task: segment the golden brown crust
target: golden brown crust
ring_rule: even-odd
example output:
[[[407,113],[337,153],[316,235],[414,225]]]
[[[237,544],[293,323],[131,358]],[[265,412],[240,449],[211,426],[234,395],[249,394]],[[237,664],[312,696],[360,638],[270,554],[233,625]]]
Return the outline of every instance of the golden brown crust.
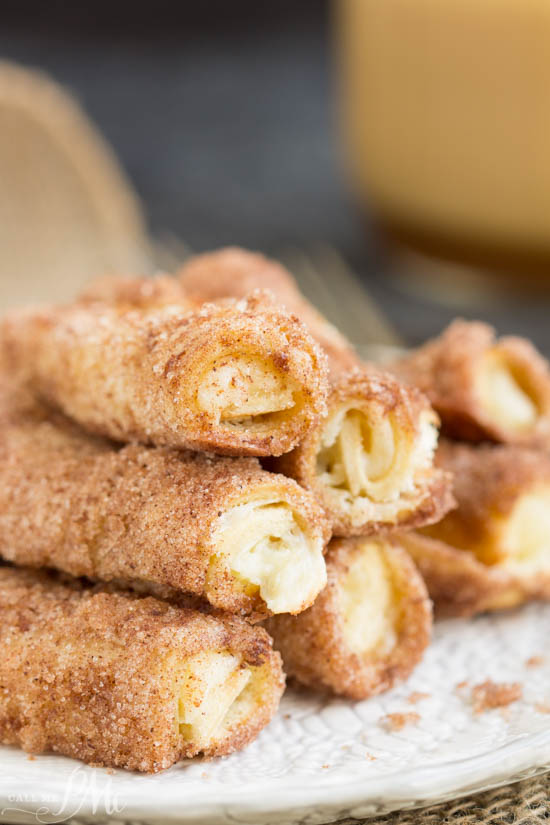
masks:
[[[278,303],[299,317],[328,356],[331,370],[335,375],[360,365],[359,357],[350,343],[333,325],[329,323],[301,293],[293,277],[281,264],[262,255],[236,247],[227,247],[217,251],[192,257],[180,271],[179,277],[190,300],[202,301],[230,297],[242,298],[254,289],[267,289],[274,295]]]
[[[458,507],[450,512],[438,523],[426,528],[425,532],[453,546],[480,554],[490,553],[497,559],[500,555],[498,549],[501,520],[510,515],[519,498],[526,493],[543,485],[550,485],[550,455],[544,452],[506,445],[482,445],[478,446],[442,441],[436,454],[436,464],[454,477],[453,490]]]
[[[537,599],[550,600],[550,571],[546,577],[536,574],[522,577],[496,565],[484,565],[469,551],[455,548],[441,541],[415,532],[399,535],[398,539],[414,560],[425,581],[434,606],[436,617],[468,617],[482,612],[515,607],[527,601]]]
[[[26,397],[19,396],[5,381],[0,387],[0,554],[9,561],[37,567],[52,566],[72,574],[105,580],[120,580],[155,589],[158,596],[181,590],[206,598],[214,605],[232,612],[266,614],[267,607],[258,592],[247,592],[229,570],[213,573],[210,562],[218,546],[215,531],[233,505],[265,498],[287,502],[300,517],[319,548],[328,540],[328,524],[313,497],[291,480],[265,472],[254,457],[237,459],[134,445],[119,447],[87,435],[60,415],[53,415]]]
[[[38,394],[93,432],[123,441],[136,440],[161,446],[208,450],[229,455],[278,455],[292,448],[325,411],[327,384],[325,357],[297,319],[277,311],[265,297],[257,294],[244,301],[202,306],[200,310],[186,314],[173,305],[150,310],[129,311],[122,306],[94,303],[14,313],[5,319],[0,332],[0,358],[6,370],[19,372]],[[220,406],[232,386],[243,396],[248,391],[246,364],[259,361],[263,379],[278,381],[273,392],[274,411],[256,417],[257,422],[227,421],[220,417]],[[215,385],[216,375],[233,369],[239,356],[245,361],[241,384]],[[292,400],[277,407],[282,386]],[[208,400],[201,402],[199,394],[206,381]]]
[[[295,449],[279,458],[270,460],[268,465],[271,469],[289,476],[313,493],[324,508],[335,536],[369,535],[389,530],[417,527],[437,521],[454,505],[450,476],[444,471],[434,468],[431,455],[414,471],[413,484],[392,490],[392,497],[378,501],[367,498],[362,517],[358,518],[344,500],[339,502],[331,492],[321,474],[318,461],[327,420],[341,408],[346,407],[362,412],[371,425],[371,434],[376,437],[373,427],[376,422],[385,422],[391,419],[401,438],[409,444],[418,443],[422,435],[421,428],[423,418],[431,416],[431,408],[425,396],[414,388],[407,387],[385,372],[367,363],[363,368],[348,372],[334,382],[328,400],[328,419],[323,419],[312,429]],[[437,427],[437,416],[432,415],[429,426]]]
[[[185,741],[176,724],[177,697],[174,685],[176,670],[189,657],[204,651],[228,651],[240,656],[245,664],[263,669],[263,701],[242,724],[230,727],[222,738],[202,750],[208,757],[230,753],[250,742],[274,715],[285,684],[279,659],[266,632],[235,617],[214,617],[172,606],[155,599],[85,588],[80,583],[61,583],[49,574],[0,567],[0,641],[3,652],[0,662],[0,740],[5,744],[16,744],[33,753],[53,751],[96,764],[149,772],[165,769],[183,757],[192,757],[201,750],[191,741]]]
[[[431,631],[431,605],[424,583],[411,559],[395,540],[377,541],[391,570],[396,603],[399,612],[397,641],[390,651],[380,656],[372,653],[358,654],[350,649],[344,636],[342,608],[339,596],[340,585],[365,538],[334,539],[329,546],[327,557],[328,584],[311,607],[297,617],[279,616],[268,620],[266,626],[274,641],[275,648],[281,652],[286,673],[308,687],[329,691],[357,700],[364,699],[388,689],[398,681],[406,678],[421,659],[430,639]]]
[[[476,442],[488,439],[498,442],[521,444],[527,446],[550,446],[550,370],[547,362],[528,340],[515,337],[496,338],[494,329],[484,323],[456,320],[438,337],[428,342],[410,355],[390,366],[398,377],[419,388],[426,394],[441,418],[444,432],[451,437]],[[496,420],[482,404],[476,386],[476,375],[483,357],[495,349],[521,377],[521,381],[534,401],[537,409],[536,423],[526,431],[515,431]]]

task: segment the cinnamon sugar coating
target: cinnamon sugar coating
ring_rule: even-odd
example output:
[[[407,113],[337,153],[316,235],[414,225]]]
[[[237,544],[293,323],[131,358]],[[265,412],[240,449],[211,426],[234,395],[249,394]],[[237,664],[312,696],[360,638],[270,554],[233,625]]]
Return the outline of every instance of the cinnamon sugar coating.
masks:
[[[105,580],[120,580],[165,596],[181,590],[204,598],[215,606],[234,613],[267,615],[270,611],[259,580],[256,586],[234,570],[240,570],[231,552],[244,549],[231,514],[239,513],[239,507],[260,509],[259,523],[251,524],[246,539],[253,548],[267,539],[263,532],[273,530],[273,517],[284,516],[285,529],[272,553],[285,551],[286,585],[296,590],[288,595],[295,610],[307,608],[324,584],[323,548],[328,538],[328,524],[313,497],[291,480],[264,471],[255,458],[233,458],[131,445],[121,447],[85,434],[59,414],[52,414],[5,383],[0,388],[0,552],[5,559],[34,567],[51,566],[75,575]],[[305,568],[304,578],[298,567],[294,577],[293,558]],[[264,530],[260,517],[263,512],[272,519]],[[272,558],[266,550],[265,577],[269,572]],[[320,571],[321,580],[316,583],[315,571]]]
[[[192,313],[174,304],[129,310],[127,306],[80,301],[72,305],[10,313],[0,327],[0,359],[5,369],[25,377],[34,392],[91,431],[122,441],[138,441],[163,446],[203,450],[232,455],[278,455],[294,447],[324,412],[327,392],[326,358],[297,319],[275,309],[270,300],[259,294],[242,301],[203,306]]]
[[[485,440],[529,446],[550,446],[550,371],[548,363],[529,341],[516,337],[496,338],[494,329],[484,323],[456,320],[438,337],[428,342],[410,355],[390,366],[391,370],[400,378],[419,388],[426,394],[441,418],[444,432],[451,437],[476,442]]]
[[[77,582],[61,582],[48,573],[0,567],[0,641],[3,653],[0,662],[0,742],[20,746],[31,754],[52,751],[94,764],[154,773],[167,768],[180,759],[202,753],[207,756],[225,755],[247,745],[273,717],[285,686],[280,661],[265,631],[233,616],[215,617],[170,605],[153,598],[86,588]],[[223,661],[236,662],[238,670],[250,672],[249,681],[224,720],[200,741],[193,739],[193,730],[177,721],[194,710],[186,703],[198,693],[186,666],[219,653]],[[196,679],[204,679],[204,673],[196,672]]]
[[[433,455],[437,441],[438,419],[425,397],[417,389],[407,387],[385,372],[366,363],[363,368],[348,372],[334,382],[328,400],[328,416],[317,424],[294,450],[269,462],[269,467],[293,478],[313,493],[325,509],[335,536],[368,535],[395,528],[416,527],[437,521],[454,505],[450,475],[434,467]]]
[[[179,272],[180,281],[190,299],[202,301],[230,297],[242,298],[254,289],[267,289],[274,295],[278,303],[299,317],[328,356],[331,370],[336,375],[361,364],[359,357],[350,343],[302,294],[290,272],[278,262],[238,247],[229,247],[192,257]]]
[[[421,659],[430,639],[431,631],[431,604],[424,583],[413,562],[397,541],[378,538],[332,539],[327,555],[328,584],[311,608],[296,617],[279,616],[269,619],[265,625],[273,639],[275,648],[281,652],[285,673],[308,687],[360,700],[382,692],[408,676]]]

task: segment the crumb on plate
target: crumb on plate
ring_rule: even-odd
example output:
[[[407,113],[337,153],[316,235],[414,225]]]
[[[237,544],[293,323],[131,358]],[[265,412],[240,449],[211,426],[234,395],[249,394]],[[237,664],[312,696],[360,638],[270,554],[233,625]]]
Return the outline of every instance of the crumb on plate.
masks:
[[[383,727],[392,732],[398,731],[402,729],[407,725],[417,723],[421,717],[417,712],[397,713],[390,713],[381,718],[380,721]]]
[[[543,655],[533,655],[527,659],[525,663],[526,667],[537,667],[542,665],[545,661]]]
[[[423,700],[430,698],[430,694],[425,692],[413,691],[408,697],[407,701],[411,704],[415,704]]]
[[[489,679],[484,682],[474,686],[471,691],[471,695],[474,711],[476,713],[481,713],[487,710],[504,707],[518,700],[522,697],[522,686],[518,683],[496,683]]]

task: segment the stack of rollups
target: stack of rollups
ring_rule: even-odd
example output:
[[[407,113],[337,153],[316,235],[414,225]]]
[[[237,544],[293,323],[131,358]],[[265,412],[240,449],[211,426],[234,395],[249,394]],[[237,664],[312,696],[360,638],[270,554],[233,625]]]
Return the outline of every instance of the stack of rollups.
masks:
[[[0,330],[0,612],[0,741],[34,752],[53,751],[92,763],[150,772],[165,769],[183,757],[225,755],[248,744],[275,715],[287,676],[309,688],[363,700],[408,677],[429,644],[433,602],[441,613],[464,614],[549,595],[550,587],[542,539],[550,490],[550,461],[542,449],[549,439],[550,379],[545,361],[524,342],[494,341],[485,326],[460,324],[387,372],[361,361],[351,345],[300,294],[291,276],[279,264],[243,250],[229,249],[192,258],[177,275],[153,278],[109,277],[96,281],[70,305],[17,310],[5,317]],[[500,446],[437,445],[440,415],[447,435],[504,443]]]
[[[548,363],[528,340],[510,336],[497,338],[493,329],[482,323],[457,320],[443,334],[392,366],[397,375],[423,389],[440,416],[444,435],[436,455],[437,466],[453,474],[457,506],[440,521],[405,537],[405,545],[422,571],[438,615],[469,616],[482,612],[515,607],[531,600],[550,600],[550,373]]]

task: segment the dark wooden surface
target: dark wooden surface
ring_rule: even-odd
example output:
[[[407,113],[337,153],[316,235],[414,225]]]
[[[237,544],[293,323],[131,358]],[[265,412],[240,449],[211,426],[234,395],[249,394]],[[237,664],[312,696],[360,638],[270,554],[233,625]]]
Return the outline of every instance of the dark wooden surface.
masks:
[[[387,266],[349,195],[340,163],[331,66],[328,5],[320,0],[271,4],[209,2],[200,7],[161,1],[143,8],[125,2],[82,4],[4,3],[0,42],[0,55],[48,71],[73,91],[113,145],[143,200],[152,231],[178,234],[197,250],[233,242],[275,253],[290,246],[307,248],[321,240],[340,249],[410,344],[434,333],[455,314],[487,318],[504,331],[531,335],[545,351],[550,352],[549,298],[497,297],[463,306],[448,305],[408,291],[389,277]]]

